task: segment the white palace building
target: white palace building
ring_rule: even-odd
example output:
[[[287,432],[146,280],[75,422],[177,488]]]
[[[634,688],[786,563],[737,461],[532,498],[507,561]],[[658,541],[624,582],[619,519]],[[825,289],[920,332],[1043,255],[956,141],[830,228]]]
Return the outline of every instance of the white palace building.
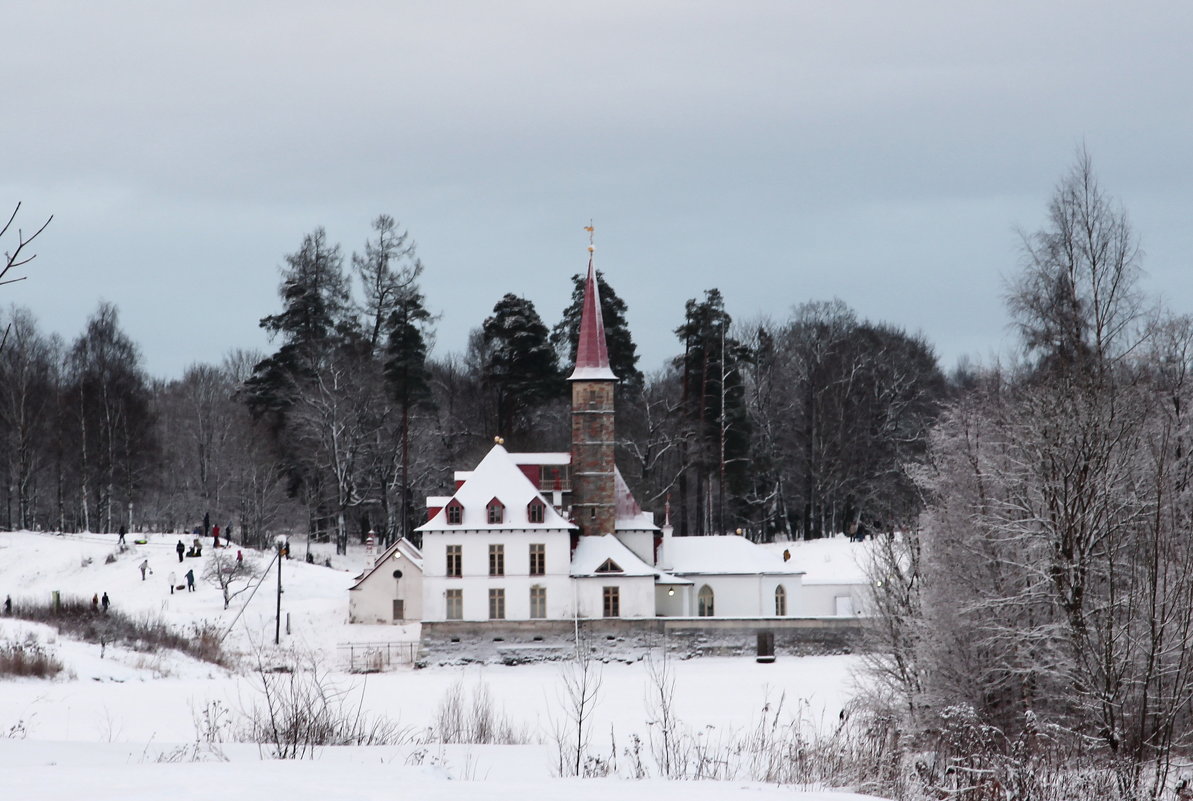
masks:
[[[456,472],[453,494],[427,498],[428,520],[417,529],[423,538],[421,551],[402,539],[381,553],[350,590],[350,621],[358,623],[563,620],[611,618],[704,617],[742,618],[851,616],[864,610],[868,591],[863,581],[804,583],[805,572],[795,560],[739,536],[674,537],[668,521],[660,528],[635,500],[614,463],[614,374],[610,368],[591,248],[575,367],[572,374],[571,451],[562,453],[510,453],[498,441],[473,470]]]

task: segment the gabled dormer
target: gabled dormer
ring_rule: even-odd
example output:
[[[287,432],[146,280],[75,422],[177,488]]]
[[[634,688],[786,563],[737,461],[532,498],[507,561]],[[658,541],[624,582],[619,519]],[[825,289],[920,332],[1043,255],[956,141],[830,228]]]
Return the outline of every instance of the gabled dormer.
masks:
[[[464,509],[463,505],[457,498],[452,498],[445,507],[446,522],[450,525],[461,525],[462,523]]]
[[[539,497],[535,497],[527,504],[527,519],[529,524],[540,524],[544,522],[546,514],[546,505]]]
[[[504,521],[505,506],[496,496],[490,500],[486,506],[486,520],[488,525],[501,525]]]

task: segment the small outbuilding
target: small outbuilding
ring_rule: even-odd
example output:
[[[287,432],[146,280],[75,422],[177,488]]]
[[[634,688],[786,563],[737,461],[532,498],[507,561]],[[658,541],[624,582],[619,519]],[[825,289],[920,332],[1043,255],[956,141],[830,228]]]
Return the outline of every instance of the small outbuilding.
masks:
[[[366,569],[349,590],[349,623],[393,624],[422,620],[423,566],[421,554],[410,542],[403,538],[396,541],[378,556],[372,567]]]

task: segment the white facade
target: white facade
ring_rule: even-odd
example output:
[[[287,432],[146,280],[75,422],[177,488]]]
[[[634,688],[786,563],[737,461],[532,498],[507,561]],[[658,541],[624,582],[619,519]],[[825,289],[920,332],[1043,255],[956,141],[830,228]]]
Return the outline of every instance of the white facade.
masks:
[[[374,565],[365,571],[349,592],[349,623],[390,624],[423,619],[423,579],[421,561],[417,550],[403,539],[381,553]]]
[[[545,592],[545,617],[559,619],[572,617],[572,593],[568,573],[570,561],[570,532],[564,530],[423,532],[424,592],[424,619],[431,621],[458,619],[474,621],[490,619],[490,590],[503,590],[505,620],[531,620],[531,587],[539,587]],[[531,545],[542,545],[546,568],[542,575],[531,575]],[[460,576],[448,576],[448,546],[458,547],[461,559]],[[490,550],[493,545],[502,548],[503,575],[490,575]],[[460,617],[448,617],[448,590],[459,591],[461,599]]]

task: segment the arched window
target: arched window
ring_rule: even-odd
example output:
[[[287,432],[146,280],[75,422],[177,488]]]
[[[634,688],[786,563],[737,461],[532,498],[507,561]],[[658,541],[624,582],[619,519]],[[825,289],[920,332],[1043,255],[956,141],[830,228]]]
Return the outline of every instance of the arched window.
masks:
[[[698,596],[698,616],[714,616],[714,593],[710,586],[704,584],[699,591]]]
[[[775,616],[787,616],[787,597],[785,589],[782,585],[778,585],[775,591]]]

